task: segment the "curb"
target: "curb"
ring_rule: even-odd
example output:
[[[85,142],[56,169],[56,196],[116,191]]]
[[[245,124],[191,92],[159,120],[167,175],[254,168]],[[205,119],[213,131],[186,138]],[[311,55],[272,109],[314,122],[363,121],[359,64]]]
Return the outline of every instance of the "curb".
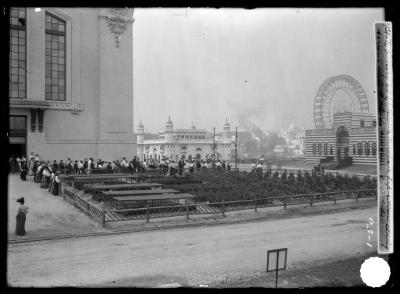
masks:
[[[143,228],[123,230],[106,232],[99,232],[83,234],[69,235],[53,236],[36,238],[17,240],[15,239],[7,241],[7,244],[15,244],[33,242],[47,241],[54,240],[59,240],[73,238],[78,238],[98,236],[103,236],[121,234],[154,231],[168,229],[191,228],[195,227],[210,226],[224,225],[245,223],[261,221],[270,219],[271,220],[281,219],[279,218],[269,218],[265,216],[258,217],[249,219],[241,220],[216,221],[208,223],[207,222],[203,222],[191,224],[182,224],[168,225],[159,227]],[[327,214],[339,212],[346,209],[354,208],[351,206],[334,209],[326,211],[322,211]],[[299,216],[298,217],[310,215],[320,213],[321,211],[312,211],[301,215],[294,215],[293,217]],[[358,208],[366,208],[369,206],[363,205],[355,207]],[[291,216],[287,216],[286,218],[291,218]],[[363,198],[366,199],[371,199],[369,198]]]

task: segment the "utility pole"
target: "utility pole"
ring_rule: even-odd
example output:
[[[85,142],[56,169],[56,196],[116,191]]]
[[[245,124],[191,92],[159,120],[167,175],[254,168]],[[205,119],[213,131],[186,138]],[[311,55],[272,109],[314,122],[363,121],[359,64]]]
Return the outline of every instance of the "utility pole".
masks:
[[[213,129],[213,138],[214,142],[213,147],[213,158],[214,168],[215,166],[215,143],[216,145],[215,140],[215,126]]]
[[[237,143],[238,145],[237,141],[238,137],[237,132],[237,127],[236,125],[235,138],[235,169],[237,172],[237,160],[238,162],[237,155],[237,150],[238,146]]]

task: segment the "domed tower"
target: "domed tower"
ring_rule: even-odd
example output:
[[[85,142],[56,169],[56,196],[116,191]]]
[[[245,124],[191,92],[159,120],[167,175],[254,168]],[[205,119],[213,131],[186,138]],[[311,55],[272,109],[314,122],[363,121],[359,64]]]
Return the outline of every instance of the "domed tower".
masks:
[[[230,125],[227,121],[227,117],[226,120],[224,124],[223,130],[224,136],[224,140],[228,141],[229,139],[230,141]]]
[[[141,121],[140,122],[137,128],[137,155],[139,159],[139,161],[143,161],[144,147],[144,127]]]
[[[166,123],[165,134],[165,138],[167,142],[172,142],[173,140],[173,123],[170,118],[170,115],[169,118],[167,122]]]
[[[167,122],[166,123],[166,131],[173,131],[173,123],[170,118],[170,115],[169,118]]]

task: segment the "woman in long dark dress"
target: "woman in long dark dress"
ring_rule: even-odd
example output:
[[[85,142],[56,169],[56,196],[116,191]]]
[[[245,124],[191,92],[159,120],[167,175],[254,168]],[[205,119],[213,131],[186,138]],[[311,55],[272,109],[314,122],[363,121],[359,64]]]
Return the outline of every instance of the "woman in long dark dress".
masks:
[[[25,227],[26,215],[28,212],[28,207],[24,205],[24,198],[22,197],[17,200],[18,203],[19,201],[20,205],[17,212],[16,221],[16,225],[15,234],[21,236],[25,235]]]
[[[53,184],[52,194],[55,195],[59,195],[60,180],[59,177],[60,172],[56,172],[54,179]]]
[[[26,162],[27,161],[23,158],[21,161],[21,169],[20,176],[21,180],[26,181],[26,177],[28,168]]]

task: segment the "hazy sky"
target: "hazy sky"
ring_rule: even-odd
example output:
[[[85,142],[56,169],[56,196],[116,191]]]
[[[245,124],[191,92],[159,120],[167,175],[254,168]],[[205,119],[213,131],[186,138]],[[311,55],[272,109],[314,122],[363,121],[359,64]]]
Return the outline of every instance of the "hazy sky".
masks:
[[[374,38],[372,22],[384,19],[384,9],[258,9],[254,10],[234,9],[162,9],[135,8],[134,13],[135,21],[133,25],[134,117],[135,130],[140,119],[144,125],[146,132],[157,132],[163,130],[169,114],[176,128],[189,128],[193,122],[197,128],[221,130],[226,117],[233,127],[243,118],[252,119],[261,129],[275,131],[287,127],[290,122],[307,129],[314,128],[313,105],[315,94],[324,80],[334,75],[349,74],[359,81],[368,96],[371,113],[376,111]]]

